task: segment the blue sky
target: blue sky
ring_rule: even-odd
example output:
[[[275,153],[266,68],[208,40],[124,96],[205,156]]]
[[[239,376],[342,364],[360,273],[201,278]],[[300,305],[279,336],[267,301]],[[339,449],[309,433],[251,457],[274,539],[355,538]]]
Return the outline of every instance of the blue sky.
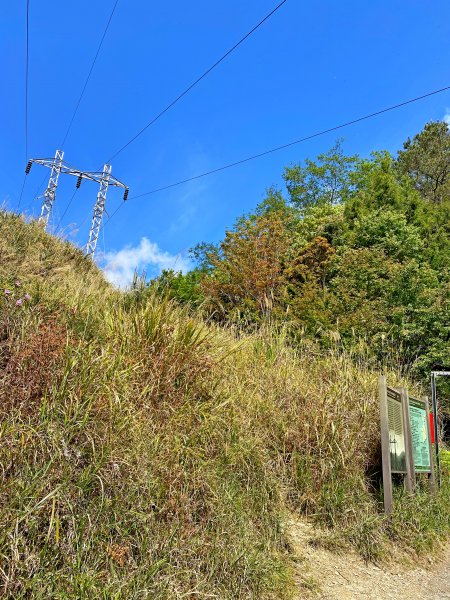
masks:
[[[450,84],[448,29],[450,21],[449,0],[382,0],[375,2],[356,0],[311,2],[289,1],[235,52],[186,97],[112,162],[113,174],[130,186],[130,197],[262,151],[325,128]],[[231,0],[218,2],[169,0],[163,3],[140,0],[120,0],[64,150],[66,161],[84,170],[96,169],[277,4],[277,0]],[[110,277],[123,284],[137,266],[152,275],[161,267],[187,268],[186,251],[200,241],[218,241],[238,215],[253,208],[271,184],[282,185],[282,167],[327,150],[338,136],[330,134],[261,159],[170,190],[128,202],[104,228],[97,248],[108,256]],[[62,139],[113,5],[113,0],[68,1],[30,0],[29,92],[29,157],[53,156]],[[3,4],[0,25],[3,92],[0,96],[0,198],[11,210],[17,207],[25,163],[24,124],[25,0]],[[347,152],[367,155],[371,150],[386,148],[395,152],[406,138],[420,130],[426,121],[450,115],[450,93],[445,93],[342,131]],[[85,245],[97,186],[85,182],[60,225],[60,220],[75,186],[74,178],[61,177],[51,226],[80,245]],[[27,179],[21,207],[37,215],[41,201],[34,198],[46,171],[35,165]],[[113,188],[108,192],[108,212],[113,212],[122,200],[121,191]]]

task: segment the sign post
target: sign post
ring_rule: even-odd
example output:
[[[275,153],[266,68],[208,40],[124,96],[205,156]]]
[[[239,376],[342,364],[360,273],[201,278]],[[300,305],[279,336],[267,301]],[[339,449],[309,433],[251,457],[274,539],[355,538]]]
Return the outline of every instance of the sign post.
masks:
[[[441,484],[440,477],[440,458],[439,451],[438,428],[437,400],[436,387],[436,372],[432,371],[431,376],[432,407],[433,412],[434,438],[435,451],[437,472],[438,480],[439,488]]]
[[[382,461],[383,489],[384,509],[386,514],[391,514],[393,509],[392,472],[391,474],[390,444],[388,407],[387,390],[387,386],[386,377],[380,375],[378,384],[379,392],[380,415],[381,437]]]

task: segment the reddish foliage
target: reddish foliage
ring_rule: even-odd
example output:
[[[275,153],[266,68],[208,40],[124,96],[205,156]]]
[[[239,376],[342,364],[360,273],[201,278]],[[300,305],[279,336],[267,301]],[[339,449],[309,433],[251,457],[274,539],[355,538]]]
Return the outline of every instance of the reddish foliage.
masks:
[[[258,216],[253,220],[244,221],[238,225],[234,231],[228,231],[224,240],[221,244],[221,254],[218,258],[213,257],[212,262],[215,269],[213,276],[203,279],[202,288],[204,294],[212,299],[222,310],[226,307],[238,306],[247,301],[262,315],[270,315],[273,309],[276,297],[283,282],[282,261],[286,251],[288,240],[284,222],[281,215],[274,214]]]
[[[14,408],[18,408],[26,413],[32,412],[33,408],[40,400],[54,377],[56,368],[64,355],[67,337],[66,329],[53,318],[41,323],[36,332],[29,336],[26,341],[22,341],[17,349],[13,349],[12,340],[7,339],[2,342],[2,363],[0,363],[0,412],[6,412]]]

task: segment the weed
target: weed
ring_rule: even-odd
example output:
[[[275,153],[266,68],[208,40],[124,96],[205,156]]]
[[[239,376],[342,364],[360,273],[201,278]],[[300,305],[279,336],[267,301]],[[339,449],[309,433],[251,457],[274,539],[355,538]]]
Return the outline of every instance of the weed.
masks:
[[[432,546],[448,527],[448,490],[429,502],[425,492],[417,499],[400,499],[390,525],[381,516],[366,473],[378,460],[377,374],[340,352],[320,353],[311,345],[296,353],[286,346],[286,334],[269,329],[249,335],[213,327],[166,298],[140,290],[122,294],[109,286],[93,262],[71,246],[45,234],[38,225],[0,211],[0,289],[10,289],[17,278],[32,299],[25,307],[3,302],[0,307],[0,373],[2,404],[0,412],[0,520],[0,580],[5,598],[151,598],[157,600],[180,598],[265,599],[289,597],[292,585],[288,545],[282,530],[286,509],[303,513],[341,535],[368,559],[377,559],[388,541],[420,551]],[[391,372],[389,381],[401,383],[398,374]]]

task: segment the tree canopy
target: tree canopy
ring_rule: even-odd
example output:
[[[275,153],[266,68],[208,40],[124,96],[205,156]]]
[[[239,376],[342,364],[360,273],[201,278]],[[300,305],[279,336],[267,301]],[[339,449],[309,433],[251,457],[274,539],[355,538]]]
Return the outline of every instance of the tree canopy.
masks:
[[[287,326],[294,344],[308,339],[326,348],[337,344],[355,353],[362,352],[376,361],[394,360],[412,369],[420,376],[425,376],[433,363],[450,363],[450,130],[444,122],[431,122],[419,133],[406,141],[396,157],[385,151],[375,152],[368,158],[345,156],[340,139],[329,151],[311,160],[289,166],[284,170],[285,191],[269,188],[265,198],[252,213],[240,217],[218,246],[199,244],[193,252],[199,266],[187,276],[173,274],[169,287],[171,294],[183,302],[201,303],[209,318],[243,327],[257,327],[268,321]]]

